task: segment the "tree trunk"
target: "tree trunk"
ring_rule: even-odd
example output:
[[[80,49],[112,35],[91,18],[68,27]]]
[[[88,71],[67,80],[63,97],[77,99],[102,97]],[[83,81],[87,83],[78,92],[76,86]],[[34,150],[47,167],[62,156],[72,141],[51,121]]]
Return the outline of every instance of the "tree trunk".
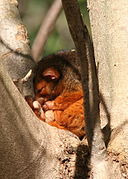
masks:
[[[43,179],[54,178],[72,178],[76,175],[76,178],[82,178],[85,174],[83,169],[85,164],[83,162],[87,154],[87,149],[81,143],[77,137],[69,132],[52,127],[45,123],[39,120],[34,114],[13,83],[10,78],[6,73],[4,68],[0,62],[0,127],[1,131],[0,136],[0,178],[10,178],[14,179],[35,178]],[[80,150],[81,153],[76,154]],[[79,163],[82,162],[82,164]]]
[[[22,96],[33,95],[32,80],[32,74],[25,84],[23,80],[27,73],[35,67],[35,63],[32,61],[25,28],[22,23],[17,8],[17,2],[8,0],[0,0],[0,40],[1,38],[0,47],[0,130],[0,178],[10,178],[14,179],[35,178],[43,179],[52,178],[74,178],[82,179],[86,178],[88,161],[87,160],[88,155],[86,143],[85,141],[80,141],[76,136],[69,132],[52,127],[42,121],[38,120]],[[112,166],[111,171],[111,178],[128,178],[128,142],[127,97],[127,86],[126,82],[128,77],[127,67],[128,37],[127,39],[128,32],[127,28],[128,16],[128,2],[119,0],[115,2],[111,0],[97,0],[96,2],[93,0],[89,0],[88,6],[90,10],[90,14],[92,29],[92,35],[94,44],[95,54],[98,66],[97,68],[99,77],[101,98],[101,115],[102,125],[105,126],[107,122],[108,129],[112,132],[107,149]],[[22,93],[21,95],[12,81],[13,79]],[[103,179],[106,177],[101,175]],[[100,173],[100,170],[96,171]]]
[[[30,76],[29,80],[27,80],[27,83],[24,83],[20,84],[20,80],[24,78],[29,71],[29,70],[33,70],[35,64],[32,59],[30,55],[30,48],[28,44],[29,43],[26,29],[23,24],[20,18],[19,12],[17,8],[18,3],[16,2],[18,1],[1,0],[0,3],[0,41],[0,59],[6,68],[9,74],[13,80],[17,85],[19,89],[24,96],[29,95],[33,95],[33,90],[32,79],[33,75]]]
[[[107,120],[109,128],[111,131],[111,139],[108,146],[108,152],[110,156],[113,160],[113,166],[115,169],[116,178],[128,178],[128,116],[127,112],[128,104],[128,99],[127,95],[128,91],[128,87],[127,83],[128,79],[128,63],[127,59],[128,49],[128,30],[127,26],[128,18],[128,1],[123,1],[119,0],[115,1],[109,0],[99,0],[97,1],[93,0],[89,0],[88,5],[90,17],[92,32],[92,36],[94,45],[95,55],[97,61],[98,67],[97,66],[98,71],[100,91],[101,95],[101,115],[102,125],[106,125],[105,124]],[[121,172],[121,175],[117,175]]]
[[[27,73],[32,70],[35,65],[30,55],[30,49],[28,45],[27,35],[26,30],[22,23],[18,12],[17,5],[17,1],[1,0],[0,3],[0,29],[1,27],[0,36],[1,40],[0,47],[0,118],[0,178],[16,179],[33,178],[43,179],[54,178],[84,178],[86,173],[85,169],[86,163],[86,159],[88,154],[86,145],[78,139],[78,137],[68,131],[60,130],[45,123],[39,120],[32,111],[22,96],[30,95],[34,94],[33,93],[32,82],[32,75],[30,75],[30,80],[27,79],[25,83],[24,82]],[[22,95],[20,93],[12,81],[12,79],[16,83],[22,94]]]

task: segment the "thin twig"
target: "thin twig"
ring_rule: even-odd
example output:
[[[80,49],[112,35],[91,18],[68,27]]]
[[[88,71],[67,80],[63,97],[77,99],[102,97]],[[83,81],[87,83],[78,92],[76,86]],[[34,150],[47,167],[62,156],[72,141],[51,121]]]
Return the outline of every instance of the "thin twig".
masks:
[[[27,82],[32,75],[32,69],[29,70],[29,71],[20,81],[23,83]]]
[[[39,31],[36,38],[35,39],[35,40],[32,47],[32,55],[35,61],[38,62],[41,54],[42,54],[44,47],[45,44],[47,40],[49,35],[53,29],[53,28],[58,17],[62,9],[62,5],[61,0],[54,0],[54,1],[47,14],[44,20],[43,21]]]

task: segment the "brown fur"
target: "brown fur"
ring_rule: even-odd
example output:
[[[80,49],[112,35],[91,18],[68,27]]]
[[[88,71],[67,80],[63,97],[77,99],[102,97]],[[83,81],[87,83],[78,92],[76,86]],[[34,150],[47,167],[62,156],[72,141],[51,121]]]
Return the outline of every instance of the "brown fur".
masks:
[[[54,119],[48,123],[51,125],[61,129],[65,129],[70,131],[80,137],[83,137],[85,134],[85,125],[83,107],[83,95],[80,74],[80,66],[78,62],[79,62],[77,55],[75,51],[62,51],[55,54],[51,55],[42,59],[39,63],[37,69],[36,75],[34,81],[34,85],[36,97],[37,98],[35,99],[39,101],[42,97],[44,102],[40,102],[44,111],[51,110],[54,112]],[[39,115],[37,116],[41,119]]]

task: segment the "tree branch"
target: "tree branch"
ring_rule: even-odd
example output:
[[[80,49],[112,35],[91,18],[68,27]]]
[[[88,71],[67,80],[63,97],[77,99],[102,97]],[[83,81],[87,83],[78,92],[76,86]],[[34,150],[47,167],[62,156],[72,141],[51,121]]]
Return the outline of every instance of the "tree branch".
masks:
[[[88,141],[91,151],[91,160],[93,175],[93,177],[99,177],[103,175],[109,177],[108,164],[106,161],[107,157],[105,143],[104,143],[100,125],[99,112],[99,91],[98,80],[95,61],[93,48],[87,29],[84,25],[80,12],[80,11],[77,0],[62,0],[62,2],[66,16],[70,31],[73,39],[80,59],[81,67],[81,72],[82,82],[84,94],[84,103],[85,115],[87,127],[87,137]],[[98,171],[101,170],[101,165],[102,167],[102,173]]]
[[[32,55],[35,61],[38,62],[41,54],[42,54],[44,47],[49,35],[52,31],[56,21],[61,11],[62,7],[62,5],[61,0],[54,0],[54,1],[47,14],[46,15],[45,19],[43,19],[43,21],[39,31],[36,37],[32,46]]]
[[[17,6],[18,5],[17,1],[3,0],[1,0],[0,3],[0,41],[0,57],[3,64],[6,69],[11,77],[14,81],[18,81],[20,79],[24,78],[24,77],[28,72],[34,68],[35,64],[30,55],[29,41],[28,40],[27,31],[21,20]],[[25,83],[21,85],[17,84],[23,96],[29,95],[33,95],[33,86],[32,79],[33,75],[31,75],[30,79]]]
[[[37,118],[15,86],[4,67],[3,66],[0,60],[0,132],[0,178],[16,178],[20,179],[27,178],[41,178],[45,179],[50,178],[62,178],[63,175],[66,178],[73,178],[75,171],[75,163],[77,152],[77,148],[80,143],[79,139],[69,132],[68,131],[60,130],[45,123]],[[83,167],[79,170],[84,173]],[[81,172],[80,175],[77,170],[77,172],[81,177]]]

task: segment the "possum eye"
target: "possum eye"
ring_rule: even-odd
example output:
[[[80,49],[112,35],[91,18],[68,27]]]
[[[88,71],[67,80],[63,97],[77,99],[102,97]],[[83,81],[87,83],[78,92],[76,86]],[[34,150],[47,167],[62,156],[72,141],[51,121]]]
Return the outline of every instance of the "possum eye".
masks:
[[[43,79],[48,82],[54,82],[58,81],[58,78],[54,78],[56,77],[49,75],[47,76],[43,76]]]
[[[60,72],[59,74],[58,70],[54,69],[56,68],[50,67],[46,69],[45,69],[42,74],[43,78],[47,81],[57,81],[60,77]]]

